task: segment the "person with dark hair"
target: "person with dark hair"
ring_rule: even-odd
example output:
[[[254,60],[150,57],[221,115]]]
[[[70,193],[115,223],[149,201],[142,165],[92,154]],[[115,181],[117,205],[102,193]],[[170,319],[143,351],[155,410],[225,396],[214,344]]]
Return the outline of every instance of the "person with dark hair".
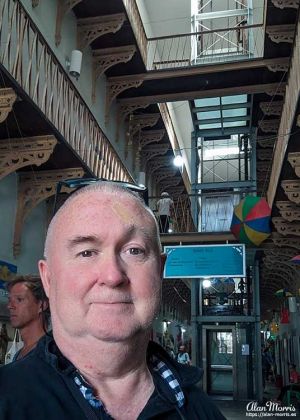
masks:
[[[53,336],[46,334],[31,354],[19,361],[0,368],[0,420],[30,420],[34,419],[61,420],[111,419],[126,420],[142,419],[197,420],[224,420],[223,415],[197,386],[203,372],[196,367],[180,365],[158,344],[150,341],[153,322],[159,311],[162,285],[162,274],[166,256],[162,253],[157,223],[152,212],[134,192],[109,182],[99,182],[73,193],[54,216],[49,226],[45,244],[44,259],[39,262],[40,275],[50,303]]]
[[[8,301],[8,307],[11,325],[19,330],[24,346],[15,354],[13,361],[21,359],[33,350],[39,340],[46,332],[48,327],[50,316],[48,299],[44,291],[40,277],[27,275],[29,276],[19,276],[8,283],[7,288],[9,294]]]

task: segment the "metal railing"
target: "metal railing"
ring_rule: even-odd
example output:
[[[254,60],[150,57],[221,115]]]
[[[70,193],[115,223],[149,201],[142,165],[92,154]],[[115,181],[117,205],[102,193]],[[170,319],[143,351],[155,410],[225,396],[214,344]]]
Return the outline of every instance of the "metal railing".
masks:
[[[191,204],[189,195],[183,194],[176,197],[172,197],[174,203],[174,207],[172,213],[170,224],[170,233],[177,233],[196,232],[197,230],[194,224],[191,213]],[[156,204],[160,197],[153,196],[149,198],[149,207],[155,212],[153,213],[156,215],[158,222],[159,220],[158,214],[156,208]]]
[[[147,67],[148,70],[161,70],[165,69],[186,67],[224,62],[228,62],[263,57],[264,41],[264,28],[263,24],[256,24],[245,26],[237,26],[229,28],[213,30],[207,30],[199,32],[180,34],[176,35],[152,38],[148,38]]]
[[[232,192],[228,192],[189,194],[185,194],[175,197],[171,197],[174,202],[174,206],[170,221],[170,229],[169,233],[181,233],[196,232],[209,233],[218,232],[218,233],[230,231],[230,227],[232,219],[234,208],[249,192],[241,191]],[[156,208],[156,204],[160,197],[152,196],[149,199],[149,206],[154,212],[159,223],[159,216]],[[196,199],[198,212],[197,219],[195,223],[191,215],[191,202]]]
[[[30,98],[38,107],[95,175],[100,177],[130,181],[131,176],[104,134],[90,111],[55,56],[19,1],[5,0],[0,0],[0,63],[17,82]]]

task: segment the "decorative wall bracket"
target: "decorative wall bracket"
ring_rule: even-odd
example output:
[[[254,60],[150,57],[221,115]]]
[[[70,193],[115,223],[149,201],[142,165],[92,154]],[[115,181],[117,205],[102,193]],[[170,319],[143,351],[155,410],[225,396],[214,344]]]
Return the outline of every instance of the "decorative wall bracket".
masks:
[[[149,130],[145,131],[141,130],[140,133],[140,147],[141,149],[148,145],[152,143],[159,142],[165,136],[166,132],[166,130],[165,129],[162,129],[158,130]]]
[[[264,132],[271,133],[277,133],[279,128],[280,121],[279,117],[278,119],[271,119],[267,120],[265,119],[261,121],[258,122],[258,125],[260,129]]]
[[[181,181],[182,180],[181,177],[177,176],[178,177],[168,178],[167,178],[160,182],[159,185],[160,191],[163,191],[168,189],[172,187],[178,186],[178,185]]]
[[[296,221],[300,221],[300,207],[295,204],[290,202],[291,201],[276,201],[275,204],[277,208],[278,208],[281,215],[284,219],[290,222]]]
[[[293,8],[297,9],[299,5],[299,0],[271,0],[275,7],[277,7],[281,9],[288,8]]]
[[[257,172],[261,172],[264,173],[269,171],[268,165],[269,164],[263,161],[258,161],[256,166],[257,168]]]
[[[55,137],[51,135],[47,136],[40,136],[25,138],[20,138],[1,140],[0,143],[0,179],[1,179],[20,168],[30,165],[35,165],[39,166],[48,160],[53,151],[57,141]]]
[[[183,186],[173,186],[168,188],[168,191],[172,198],[175,199],[182,195],[185,191],[185,187]]]
[[[150,104],[149,102],[133,101],[131,102],[121,103],[118,110],[117,117],[117,136],[116,140],[118,141],[119,135],[119,128],[123,121],[125,121],[126,117],[131,114],[136,110],[139,109],[143,109],[147,108]]]
[[[272,157],[272,149],[268,149],[266,148],[264,149],[258,149],[257,152],[257,157],[259,160],[270,161]]]
[[[277,25],[267,26],[266,28],[266,32],[271,40],[275,43],[280,43],[284,42],[289,43],[293,43],[295,30],[295,26],[294,24],[291,24],[287,25]]]
[[[300,180],[285,180],[281,182],[281,185],[283,189],[289,200],[297,204],[300,204]]]
[[[270,96],[284,96],[286,91],[286,83],[282,83],[279,85],[274,89],[266,90],[265,93]]]
[[[125,120],[128,115],[132,114],[135,110],[140,109],[144,109],[146,108],[151,104],[148,102],[132,101],[134,102],[126,103],[121,103],[119,109],[119,119],[120,121]]]
[[[283,247],[288,246],[297,250],[300,250],[300,238],[294,237],[285,238],[278,234],[273,233],[271,238],[275,245],[279,247]]]
[[[127,80],[109,81],[109,78],[107,82],[106,93],[106,103],[105,122],[107,125],[109,117],[109,112],[112,101],[121,93],[126,90],[132,88],[138,88],[143,83],[143,79],[141,78],[142,79],[131,80]]]
[[[260,184],[260,183],[263,185],[259,185],[258,184],[257,189],[262,190],[265,186],[266,183],[269,178],[269,169],[267,165],[266,166],[266,171],[264,172],[258,172],[257,175],[256,180],[257,178],[257,183]]]
[[[170,178],[174,177],[177,171],[175,168],[173,169],[169,169],[157,170],[153,175],[154,181],[155,179],[156,184],[159,184],[163,179]]]
[[[274,101],[272,102],[260,102],[259,106],[265,115],[273,115],[280,116],[282,111],[283,103],[283,101]]]
[[[278,64],[271,64],[267,66],[268,69],[273,72],[287,72],[289,68],[289,63],[282,63]]]
[[[257,139],[258,144],[262,147],[264,148],[273,147],[275,142],[275,137],[273,136],[258,136]]]
[[[288,154],[288,160],[291,165],[292,166],[294,170],[296,175],[300,178],[300,152],[292,152]]]
[[[132,145],[136,133],[140,133],[143,128],[149,127],[153,127],[158,121],[160,117],[160,113],[154,113],[152,114],[151,114],[130,115],[129,122],[128,132],[127,132],[125,148],[125,156],[127,156],[128,152],[128,147]],[[138,139],[138,144],[139,142],[139,137]]]
[[[159,168],[166,167],[168,167],[170,163],[170,157],[168,156],[162,156],[154,159],[149,162],[148,163],[149,171],[151,175]]]
[[[146,165],[148,161],[152,159],[153,157],[163,155],[169,150],[170,150],[170,145],[166,143],[162,144],[160,144],[148,146],[142,150],[141,155],[143,162]]]
[[[57,47],[60,43],[61,41],[61,32],[62,22],[65,15],[66,14],[75,7],[75,5],[81,2],[83,0],[58,0],[57,3],[56,24],[55,39],[55,43]]]
[[[154,113],[150,114],[147,114],[131,115],[129,123],[129,129],[130,137],[134,136],[135,134],[144,128],[149,127],[153,127],[158,121],[160,117],[160,113]]]
[[[115,65],[121,63],[125,63],[131,60],[133,56],[136,51],[136,45],[128,45],[126,46],[93,50],[93,67],[92,90],[92,97],[93,103],[95,100],[95,96],[96,82],[97,78],[101,76],[106,70]]]
[[[21,246],[21,235],[22,227],[26,218],[30,212],[37,204],[55,194],[57,182],[67,179],[74,178],[79,178],[83,176],[84,172],[82,168],[71,168],[55,171],[37,171],[33,173],[31,172],[19,174],[18,197],[17,210],[15,222],[13,249],[14,256],[19,255]]]
[[[118,13],[120,14],[106,15],[86,18],[78,19],[78,29],[77,42],[78,48],[82,50],[92,43],[96,39],[105,34],[110,33],[115,33],[119,31],[126,19],[125,13]]]
[[[275,262],[289,262],[289,261],[294,255],[294,251],[290,248],[285,248],[281,249],[275,248],[272,248],[264,250],[264,253],[266,257]],[[293,262],[292,264],[291,262],[291,268],[292,266]]]
[[[1,88],[0,91],[0,123],[2,123],[7,117],[9,113],[12,109],[14,103],[17,97],[17,96],[15,92],[12,88]]]
[[[300,223],[291,223],[280,217],[274,217],[273,216],[272,221],[278,233],[279,233],[284,236],[291,235],[300,236]]]

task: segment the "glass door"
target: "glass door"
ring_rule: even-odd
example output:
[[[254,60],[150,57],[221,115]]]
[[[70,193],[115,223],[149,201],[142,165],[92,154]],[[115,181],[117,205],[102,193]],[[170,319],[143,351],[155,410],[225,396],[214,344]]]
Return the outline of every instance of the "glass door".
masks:
[[[235,382],[235,328],[232,326],[225,327],[210,326],[205,326],[203,338],[205,340],[203,356],[204,355],[204,379],[205,391],[209,394],[229,396],[233,398],[236,396]]]

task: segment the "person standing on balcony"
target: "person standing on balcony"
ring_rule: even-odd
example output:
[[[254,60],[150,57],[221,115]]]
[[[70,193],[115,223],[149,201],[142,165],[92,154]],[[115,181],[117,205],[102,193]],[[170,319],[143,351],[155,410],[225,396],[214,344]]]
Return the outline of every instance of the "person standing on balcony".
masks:
[[[167,192],[163,192],[161,193],[161,197],[158,201],[157,204],[157,208],[159,219],[159,225],[160,233],[168,233],[169,229],[171,216],[173,216],[174,208],[174,203]]]

